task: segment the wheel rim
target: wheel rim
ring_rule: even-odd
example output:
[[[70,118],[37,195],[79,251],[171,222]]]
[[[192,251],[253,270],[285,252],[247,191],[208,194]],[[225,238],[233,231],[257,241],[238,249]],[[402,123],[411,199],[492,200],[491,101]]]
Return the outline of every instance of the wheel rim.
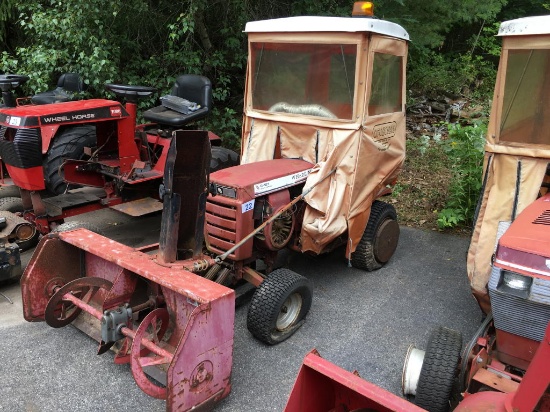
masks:
[[[395,251],[397,247],[399,236],[399,226],[396,220],[392,219],[386,219],[380,226],[376,233],[373,249],[376,260],[381,263],[387,263]]]
[[[148,395],[158,399],[167,399],[167,387],[160,386],[148,378],[143,368],[149,366],[170,364],[173,358],[168,358],[158,355],[147,356],[152,352],[142,348],[142,342],[144,338],[148,338],[154,344],[159,346],[168,327],[169,321],[169,312],[164,308],[157,308],[151,312],[145,317],[136,331],[132,345],[130,365],[133,376],[137,385]]]
[[[84,277],[78,278],[69,282],[57,290],[49,300],[45,310],[44,319],[48,325],[55,328],[59,328],[68,325],[80,314],[82,310],[71,302],[62,298],[66,293],[70,293],[80,299],[85,303],[88,304],[99,290],[110,290],[112,287],[112,283],[106,279],[95,277]]]
[[[285,300],[282,306],[276,321],[276,326],[278,330],[283,330],[294,324],[300,312],[302,304],[302,296],[298,293],[294,293]]]

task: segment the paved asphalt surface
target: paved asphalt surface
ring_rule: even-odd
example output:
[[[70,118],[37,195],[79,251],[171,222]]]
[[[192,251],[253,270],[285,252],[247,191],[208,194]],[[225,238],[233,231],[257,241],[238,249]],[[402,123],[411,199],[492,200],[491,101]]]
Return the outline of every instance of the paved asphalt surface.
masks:
[[[314,297],[311,310],[304,325],[288,340],[272,348],[255,340],[246,329],[247,304],[237,308],[235,323],[235,339],[231,394],[216,407],[215,411],[283,411],[304,356],[315,347],[323,357],[347,370],[358,370],[362,377],[396,394],[401,395],[401,369],[409,344],[425,349],[431,329],[439,324],[462,331],[465,345],[479,324],[481,313],[470,293],[464,261],[469,239],[403,227],[398,249],[389,263],[380,270],[368,273],[348,267],[341,250],[320,258],[313,258],[294,253],[283,255],[284,265],[311,279],[314,285]],[[16,283],[0,285],[0,291],[13,300],[13,305],[0,295],[0,411],[164,411],[166,402],[148,397],[135,385],[128,365],[115,365],[111,351],[99,357],[95,353],[97,343],[72,326],[54,330],[44,323],[27,323],[22,317],[20,286]],[[155,242],[159,232],[159,215],[142,218],[129,218],[116,211],[104,210],[80,216],[103,227],[107,236],[132,246]],[[30,251],[24,253],[24,263],[28,262]]]

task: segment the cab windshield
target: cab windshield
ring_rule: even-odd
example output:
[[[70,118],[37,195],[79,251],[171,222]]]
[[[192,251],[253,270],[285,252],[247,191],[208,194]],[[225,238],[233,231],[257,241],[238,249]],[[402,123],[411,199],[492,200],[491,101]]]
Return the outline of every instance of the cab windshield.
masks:
[[[550,79],[545,74],[549,72],[550,60],[550,50],[538,49],[530,50],[509,50],[505,81],[499,140],[503,142],[508,142],[524,144],[543,144],[550,145]]]
[[[276,43],[257,42],[251,44],[251,55],[252,105],[253,109],[318,117],[349,120],[353,118],[353,111],[355,91],[357,44],[318,44]]]

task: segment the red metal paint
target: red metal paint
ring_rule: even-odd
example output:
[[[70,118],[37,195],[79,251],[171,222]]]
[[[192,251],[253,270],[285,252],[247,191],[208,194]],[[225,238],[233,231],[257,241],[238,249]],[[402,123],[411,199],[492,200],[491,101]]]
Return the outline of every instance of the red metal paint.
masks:
[[[550,269],[546,264],[546,258],[550,257],[550,238],[547,234],[550,227],[550,193],[534,201],[529,207],[522,211],[510,227],[499,240],[499,248],[497,252],[496,258],[503,261],[519,266],[530,268],[529,272],[518,270],[523,273],[532,276],[535,269],[541,271],[547,275],[550,275]],[[513,271],[518,271],[516,267]]]
[[[167,341],[161,337],[150,339],[145,335],[145,325],[141,330],[130,325],[121,329],[126,337],[125,348],[115,360],[118,364],[127,361],[131,340],[138,338],[141,348],[134,353],[132,369],[164,363],[168,365],[167,371],[157,372],[165,375],[166,385],[165,391],[156,388],[143,374],[133,372],[139,386],[156,395],[165,397],[167,410],[187,411],[204,404],[211,406],[230,393],[234,329],[235,295],[234,291],[181,268],[193,266],[193,261],[174,262],[178,267],[159,266],[155,260],[155,256],[123,245],[84,229],[80,229],[43,237],[26,269],[21,281],[24,318],[30,321],[43,320],[45,308],[55,289],[79,277],[102,278],[110,281],[114,285],[105,293],[97,293],[89,303],[83,304],[78,297],[68,295],[64,297],[83,309],[81,316],[87,315],[95,320],[100,319],[104,311],[121,303],[127,303],[136,296],[138,283],[143,282],[149,285],[145,303],[140,307],[149,307],[149,299],[168,312],[171,334]]]
[[[516,335],[498,329],[496,330],[497,348],[496,346],[497,352],[495,355],[501,362],[523,370],[527,369],[535,354],[539,346],[539,342]]]
[[[210,180],[215,183],[219,182],[225,185],[244,190],[251,198],[255,198],[255,190],[254,185],[263,183],[286,176],[288,176],[311,169],[314,165],[306,161],[298,159],[275,159],[240,165],[239,167],[223,169],[215,172],[210,175]],[[282,187],[277,188],[279,191]]]
[[[305,358],[300,370],[284,411],[291,412],[346,411],[358,409],[366,409],[379,412],[387,412],[391,411],[398,412],[420,412],[425,410],[361,378],[357,375],[341,368],[320,357],[316,350],[312,350]]]
[[[484,391],[471,394],[464,399],[456,408],[454,412],[483,412],[487,411],[496,412],[519,412],[536,410],[540,412],[550,412],[550,323],[549,323],[543,340],[540,345],[527,370],[515,392],[506,393],[491,391]]]
[[[45,188],[43,170],[42,166],[38,166],[30,168],[23,169],[19,168],[6,164],[6,168],[14,184],[23,189],[31,191],[40,190],[44,190]]]

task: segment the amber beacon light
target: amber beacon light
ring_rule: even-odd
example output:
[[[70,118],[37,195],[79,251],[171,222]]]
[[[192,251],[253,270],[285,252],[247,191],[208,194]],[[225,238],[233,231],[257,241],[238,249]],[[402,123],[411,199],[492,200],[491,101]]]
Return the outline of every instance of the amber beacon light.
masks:
[[[365,16],[366,17],[372,17],[374,14],[374,6],[372,2],[355,2],[353,7],[352,16],[357,17]]]

